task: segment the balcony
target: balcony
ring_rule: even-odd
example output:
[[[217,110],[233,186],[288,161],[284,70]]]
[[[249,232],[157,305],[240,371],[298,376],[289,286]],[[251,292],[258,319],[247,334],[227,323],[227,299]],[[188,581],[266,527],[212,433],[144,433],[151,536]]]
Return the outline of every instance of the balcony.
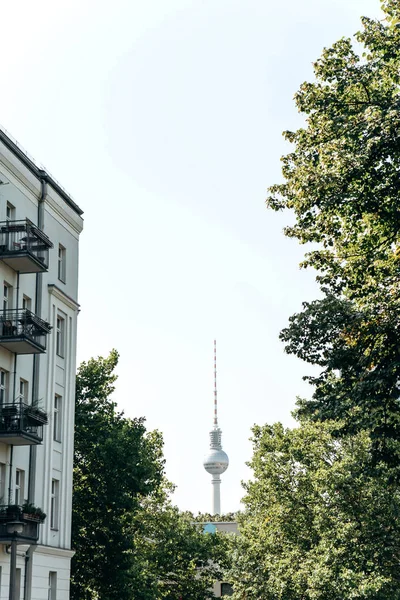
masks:
[[[0,508],[0,543],[5,544],[15,541],[19,544],[31,544],[37,542],[39,535],[39,526],[44,520],[46,516],[39,508],[37,513],[32,511],[32,505],[16,506],[18,505],[2,505]],[[21,533],[12,533],[11,530],[21,529]],[[20,527],[15,527],[15,525],[20,525]],[[25,513],[25,510],[30,511]]]
[[[37,445],[42,443],[43,437],[43,425],[48,423],[47,414],[36,406],[27,404],[21,401],[0,405],[0,442],[18,446],[27,445]]]
[[[4,221],[0,222],[0,259],[6,264],[16,271],[23,273],[35,273],[47,271],[49,262],[49,249],[54,246],[47,236],[28,219],[19,221]]]
[[[44,353],[46,350],[46,339],[52,327],[49,324],[27,309],[8,309],[0,312],[0,346],[1,346],[16,354],[29,354]]]

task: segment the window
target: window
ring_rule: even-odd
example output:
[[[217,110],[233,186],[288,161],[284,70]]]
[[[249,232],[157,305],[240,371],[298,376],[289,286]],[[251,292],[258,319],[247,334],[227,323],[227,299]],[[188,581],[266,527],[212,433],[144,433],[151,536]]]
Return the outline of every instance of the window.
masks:
[[[50,570],[49,575],[48,596],[48,600],[56,600],[57,586],[57,572],[51,572]]]
[[[57,316],[56,327],[56,351],[59,356],[64,357],[64,348],[65,326],[65,321],[61,316]]]
[[[15,504],[20,505],[22,505],[24,501],[24,484],[25,474],[23,470],[17,469],[16,468],[15,483]]]
[[[7,402],[8,390],[8,373],[0,368],[0,405],[2,405]]]
[[[21,595],[21,568],[17,568],[16,571],[15,591],[15,598],[20,599]]]
[[[58,279],[64,283],[65,283],[66,279],[66,249],[60,244],[59,243],[58,252]]]
[[[6,221],[16,220],[15,219],[15,208],[11,203],[7,202],[6,209]]]
[[[6,504],[6,464],[4,463],[0,463],[0,503],[2,504]]]
[[[54,441],[61,442],[61,436],[62,414],[62,397],[56,394],[54,398],[54,420],[53,427],[54,425],[53,433],[53,437]]]
[[[12,308],[12,287],[8,283],[4,282],[3,287],[3,311],[5,311]]]
[[[25,295],[23,295],[22,302],[22,308],[24,309],[31,310],[31,304],[32,306],[31,298]]]
[[[51,488],[51,504],[50,525],[51,529],[58,529],[58,523],[59,501],[59,480],[52,479]]]
[[[19,389],[19,399],[26,403],[28,399],[28,382],[25,380],[21,378],[20,380]]]
[[[227,583],[222,583],[221,586],[221,597],[228,596],[232,596],[233,594],[233,589],[231,584]]]

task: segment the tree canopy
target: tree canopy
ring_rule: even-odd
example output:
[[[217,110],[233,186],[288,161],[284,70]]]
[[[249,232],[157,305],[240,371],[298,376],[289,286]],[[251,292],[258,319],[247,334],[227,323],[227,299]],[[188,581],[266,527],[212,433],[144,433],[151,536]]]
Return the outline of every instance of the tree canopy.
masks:
[[[189,514],[182,513],[170,503],[158,498],[144,502],[142,511],[138,512],[133,524],[134,540],[133,553],[141,556],[140,572],[137,572],[134,587],[139,594],[133,596],[146,600],[166,599],[177,600],[181,599],[204,600],[213,598],[213,583],[220,578],[225,562],[226,541],[224,536],[214,533],[205,533],[201,525],[195,526]]]
[[[115,376],[114,372],[118,359],[118,352],[114,351],[106,358],[91,359],[79,367],[76,383],[75,442],[72,539],[76,554],[72,562],[71,597],[77,600],[91,600],[98,597],[102,600],[120,600],[132,598],[128,585],[131,562],[130,555],[131,543],[128,534],[131,516],[139,509],[139,498],[157,492],[164,475],[161,437],[157,432],[147,433],[142,419],[127,419],[117,411],[116,406],[109,398],[114,389]]]
[[[201,527],[195,527],[190,519],[170,503],[169,494],[174,487],[165,479],[162,437],[158,431],[146,432],[143,418],[129,419],[117,410],[116,403],[110,399],[116,378],[115,371],[118,361],[118,353],[113,350],[107,358],[99,357],[80,364],[76,385],[75,447],[73,502],[72,543],[76,553],[72,561],[71,600],[152,600],[189,598],[193,600],[205,600],[212,597],[210,589],[219,572],[218,563],[222,563],[224,540],[218,535],[204,534]]]
[[[291,210],[296,221],[285,229],[285,234],[309,245],[302,267],[315,267],[322,296],[316,300],[304,303],[301,312],[292,316],[281,335],[286,351],[319,368],[318,374],[304,377],[312,384],[312,399],[299,399],[295,415],[299,427],[292,429],[268,425],[253,428],[253,479],[246,484],[245,509],[239,519],[241,535],[232,546],[230,575],[237,599],[296,600],[381,600],[400,598],[398,573],[400,504],[400,213],[400,2],[383,0],[384,20],[362,19],[362,30],[352,39],[342,39],[324,50],[314,65],[315,80],[303,83],[295,97],[296,106],[304,116],[304,127],[283,133],[293,148],[283,159],[283,182],[270,187],[267,206],[274,210]]]
[[[286,235],[297,238],[302,244],[313,243],[302,265],[315,267],[323,298],[303,304],[303,311],[291,317],[289,325],[281,334],[287,351],[322,369],[320,375],[308,378],[315,388],[312,400],[299,402],[299,416],[317,419],[339,419],[346,432],[360,431],[367,427],[374,439],[376,456],[395,463],[399,457],[395,448],[400,426],[400,348],[399,343],[400,303],[400,205],[398,200],[400,188],[399,170],[400,164],[400,53],[399,2],[386,1],[381,3],[387,19],[383,21],[362,18],[362,30],[355,36],[357,47],[348,39],[341,39],[330,48],[326,48],[314,65],[315,81],[303,83],[295,97],[296,105],[305,118],[305,126],[294,132],[285,132],[285,136],[295,147],[283,160],[284,182],[271,187],[267,205],[274,210],[289,209],[295,213],[296,223],[285,230]]]
[[[397,200],[399,184],[400,105],[399,88],[400,47],[399,8],[398,2],[384,1],[382,6],[386,13],[386,22],[362,18],[363,28],[355,37],[362,50],[360,54],[351,39],[341,39],[330,48],[326,48],[314,65],[315,81],[303,83],[295,97],[297,108],[306,117],[306,126],[294,132],[287,131],[283,134],[294,146],[294,150],[282,159],[284,183],[272,186],[267,203],[274,211],[287,208],[295,212],[296,224],[286,228],[286,235],[297,238],[301,243],[315,242],[318,246],[307,254],[305,264],[313,265],[320,272],[319,280],[333,292],[345,292],[348,297],[358,299],[379,297],[389,301],[393,292],[398,289],[398,280],[400,259],[399,236],[400,208]]]
[[[331,435],[332,424],[304,423],[300,428],[284,429],[281,425],[253,427],[254,454],[250,463],[254,478],[246,484],[245,511],[239,519],[241,536],[234,540],[232,552],[232,566],[228,576],[235,589],[234,597],[249,600],[325,600],[364,599],[384,600],[400,598],[400,577],[398,566],[400,551],[400,489],[391,476],[390,469],[382,464],[378,478],[371,464],[371,440],[367,433],[360,433],[338,442]]]

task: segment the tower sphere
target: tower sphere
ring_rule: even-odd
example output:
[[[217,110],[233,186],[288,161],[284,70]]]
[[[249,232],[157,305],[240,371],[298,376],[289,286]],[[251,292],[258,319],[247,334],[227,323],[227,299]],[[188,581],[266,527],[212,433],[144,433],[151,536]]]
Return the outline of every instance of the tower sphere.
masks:
[[[210,452],[204,457],[203,464],[204,467],[207,472],[213,475],[219,475],[225,472],[229,465],[229,459],[226,453],[221,449],[210,449]]]

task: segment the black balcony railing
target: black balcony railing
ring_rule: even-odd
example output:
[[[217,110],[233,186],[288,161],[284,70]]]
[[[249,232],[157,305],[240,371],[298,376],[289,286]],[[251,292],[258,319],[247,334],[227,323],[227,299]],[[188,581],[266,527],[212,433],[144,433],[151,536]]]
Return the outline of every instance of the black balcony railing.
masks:
[[[27,404],[20,400],[13,403],[7,403],[0,406],[0,441],[14,445],[36,445],[41,443],[43,439],[43,425],[48,423],[47,413],[36,406]]]
[[[36,515],[31,512],[28,513],[24,512],[24,507],[13,505],[0,505],[0,543],[10,543],[15,540],[19,544],[29,544],[36,543],[39,537],[39,527],[45,517],[43,513]],[[16,524],[22,525],[20,533],[15,532]]]
[[[7,309],[0,312],[0,345],[17,354],[29,354],[42,353],[46,351],[46,339],[52,327],[49,324],[27,309]]]
[[[52,243],[46,235],[28,219],[19,221],[6,221],[0,222],[0,259],[16,271],[23,273],[31,273],[47,271],[49,263],[49,249],[53,247]]]

